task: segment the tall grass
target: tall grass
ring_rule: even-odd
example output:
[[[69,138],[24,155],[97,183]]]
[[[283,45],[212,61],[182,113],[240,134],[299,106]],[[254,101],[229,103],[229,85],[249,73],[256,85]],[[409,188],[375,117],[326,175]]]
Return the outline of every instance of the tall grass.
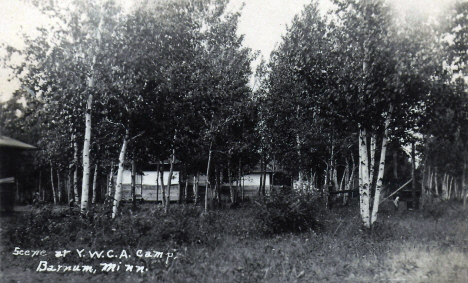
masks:
[[[2,274],[0,281],[42,282],[46,281],[137,282],[368,282],[465,282],[468,277],[468,215],[458,203],[452,203],[453,208],[443,205],[433,208],[438,211],[396,213],[382,210],[378,223],[372,231],[362,230],[357,204],[346,207],[337,208],[320,219],[321,230],[308,229],[300,232],[282,231],[266,234],[259,229],[264,225],[258,218],[265,208],[257,205],[247,205],[235,210],[223,210],[204,215],[200,209],[192,206],[173,206],[169,217],[154,205],[144,205],[138,210],[124,209],[120,218],[114,221],[108,219],[105,213],[96,209],[88,220],[67,212],[44,211],[8,219],[2,218],[1,245]],[[16,245],[25,248],[43,248],[51,251],[61,248],[113,249],[118,250],[124,248],[130,250],[150,248],[165,250],[175,250],[177,257],[170,266],[157,266],[142,274],[120,272],[104,274],[71,274],[35,273],[35,262],[10,255]]]

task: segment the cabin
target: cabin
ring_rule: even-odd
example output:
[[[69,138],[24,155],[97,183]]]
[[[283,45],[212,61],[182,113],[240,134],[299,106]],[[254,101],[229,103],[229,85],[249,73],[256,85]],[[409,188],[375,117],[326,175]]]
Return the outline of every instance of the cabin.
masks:
[[[20,161],[20,156],[22,152],[30,150],[36,150],[37,148],[33,146],[11,138],[4,136],[0,136],[0,210],[4,210],[9,211],[13,210],[15,202],[16,186],[16,182],[15,178],[17,175],[17,166]]]
[[[174,169],[171,183],[170,196],[171,201],[181,201],[185,193],[185,188],[187,185],[187,196],[190,201],[194,199],[194,188],[196,183],[198,183],[198,195],[199,199],[204,197],[207,182],[206,175],[200,175],[196,176],[190,175],[181,175],[180,171]],[[149,170],[147,171],[142,171],[135,175],[135,196],[137,200],[152,201],[162,202],[162,188],[160,179],[161,175],[157,170]],[[254,171],[244,175],[240,181],[234,180],[232,185],[239,193],[243,193],[243,197],[249,199],[258,196],[260,184],[260,180],[261,172]],[[124,170],[122,178],[122,200],[127,201],[132,201],[131,188],[131,170]],[[221,176],[221,199],[227,201],[230,196],[230,185]],[[273,172],[266,172],[265,190],[267,195],[270,193],[273,176]],[[164,185],[166,186],[169,174],[169,171],[165,169],[163,176]]]
[[[137,200],[152,201],[162,201],[163,197],[161,182],[161,173],[157,171],[143,171],[135,174],[135,196]],[[131,170],[124,170],[122,177],[122,200],[127,201],[132,201],[131,188]],[[180,183],[179,179],[180,173],[179,171],[173,171],[173,172],[170,190],[170,197],[171,201],[178,201],[180,198]],[[169,175],[169,171],[163,171],[163,181],[166,186]]]

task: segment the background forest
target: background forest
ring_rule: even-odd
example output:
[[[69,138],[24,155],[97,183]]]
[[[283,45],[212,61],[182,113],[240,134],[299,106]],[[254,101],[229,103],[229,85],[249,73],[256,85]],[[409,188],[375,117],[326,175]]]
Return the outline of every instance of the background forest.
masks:
[[[372,279],[372,271],[359,269],[354,257],[369,256],[361,247],[373,250],[376,258],[388,253],[394,240],[405,237],[414,218],[391,218],[382,201],[404,185],[412,188],[411,208],[420,210],[424,220],[411,239],[405,238],[410,245],[418,238],[436,243],[432,253],[464,260],[467,254],[459,249],[446,250],[438,236],[442,230],[450,232],[450,247],[466,248],[466,215],[460,209],[466,206],[468,149],[468,1],[457,1],[439,18],[397,17],[385,0],[335,1],[332,10],[321,14],[315,1],[308,5],[294,19],[267,62],[264,58],[253,73],[251,66],[261,54],[244,46],[237,29],[241,12],[227,12],[228,0],[200,0],[138,1],[129,10],[112,1],[72,1],[65,3],[38,0],[31,2],[52,21],[52,28],[40,28],[38,38],[23,37],[26,48],[21,50],[5,45],[7,54],[1,62],[13,71],[22,84],[9,100],[0,104],[0,134],[37,146],[39,150],[24,154],[16,180],[19,203],[35,203],[43,212],[22,221],[36,228],[29,230],[12,220],[2,251],[21,245],[41,244],[45,248],[70,244],[76,247],[89,244],[87,233],[93,231],[91,248],[103,249],[111,243],[124,247],[151,246],[150,235],[160,245],[186,247],[180,273],[152,273],[149,279],[176,280],[190,277],[211,281],[223,280],[258,281],[282,278],[278,283],[297,279],[338,281],[358,275],[363,280]],[[161,205],[136,205],[133,185],[133,208],[122,207],[122,175],[125,168],[138,172],[149,166],[170,171],[168,180],[161,180],[165,195]],[[186,255],[200,252],[196,245],[221,253],[204,260],[215,264],[228,244],[225,238],[258,242],[267,245],[272,262],[258,261],[245,254],[231,260],[242,267],[226,272],[216,268],[218,277],[196,272],[204,270]],[[188,199],[187,191],[181,192],[180,207],[171,207],[170,185],[175,165],[186,176],[204,175],[208,178],[203,199]],[[297,241],[306,246],[311,237],[323,244],[314,251],[324,254],[335,248],[339,259],[327,258],[329,264],[341,267],[313,274],[304,264],[310,260],[290,242]],[[245,174],[258,169],[262,175],[256,202],[242,204],[242,186],[231,186]],[[298,255],[298,260],[280,268],[271,241]],[[434,264],[424,274],[414,273],[417,268],[408,268],[405,278],[446,278],[443,270],[432,273]],[[378,278],[385,280],[402,270],[384,259]],[[219,177],[231,185],[229,198],[222,203]],[[306,232],[313,234],[298,236],[265,240],[264,235]],[[69,204],[58,217],[46,204]],[[273,191],[266,191],[266,171],[273,171]],[[329,212],[323,208],[352,203],[341,211]],[[64,230],[76,234],[71,238],[57,238]],[[352,242],[345,241],[340,231],[350,232]],[[242,210],[213,211],[228,205]],[[42,237],[55,237],[50,246]],[[347,254],[352,248],[357,252],[349,259]],[[411,256],[419,257],[425,245]],[[258,257],[254,242],[248,242],[254,252]],[[468,268],[462,264],[456,276]],[[450,219],[463,222],[448,225]],[[437,227],[440,218],[447,222]]]

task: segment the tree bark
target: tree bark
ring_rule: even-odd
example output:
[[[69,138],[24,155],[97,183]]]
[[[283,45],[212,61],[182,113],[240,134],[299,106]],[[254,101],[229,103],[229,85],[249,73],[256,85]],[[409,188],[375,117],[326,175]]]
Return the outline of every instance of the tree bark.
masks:
[[[194,175],[194,182],[193,189],[194,197],[194,201],[195,205],[198,205],[198,201],[199,187],[198,188],[199,184],[199,175],[198,171],[195,177]]]
[[[118,212],[118,208],[122,197],[122,182],[124,166],[126,152],[129,139],[129,132],[127,128],[123,141],[121,151],[119,157],[119,162],[117,176],[116,186],[113,205],[113,209],[112,218],[116,217]]]
[[[93,94],[89,94],[87,102],[87,105],[85,117],[85,136],[83,148],[83,175],[82,182],[81,205],[81,212],[82,214],[86,213],[88,209],[89,193],[89,188],[90,166],[90,154],[91,132],[91,114],[93,98]],[[90,80],[90,87],[94,87],[93,84],[93,77]]]
[[[51,170],[51,185],[53,197],[54,205],[57,204],[57,196],[56,191],[54,186],[53,169],[52,162],[50,162]]]
[[[161,164],[158,160],[157,170],[156,183],[156,203],[158,203],[159,199],[159,182],[160,172]]]
[[[173,168],[175,160],[175,149],[172,150],[172,155],[170,161],[170,169],[167,184],[167,192],[166,197],[167,197],[165,209],[165,213],[168,213],[170,204],[170,194],[173,171]]]
[[[244,200],[244,193],[242,187],[242,161],[240,157],[239,161],[238,178],[238,190],[240,193],[241,195],[241,199],[243,203]]]
[[[136,198],[135,185],[136,187],[135,180],[136,168],[134,159],[132,159],[131,166],[131,188],[132,206],[135,207],[136,207]]]
[[[219,165],[216,165],[215,168],[216,187],[217,200],[217,204],[219,208],[221,205],[221,191],[220,174]]]
[[[60,172],[58,168],[57,170],[57,189],[58,199],[58,203],[61,203],[62,201],[62,189],[60,177]]]
[[[73,160],[74,168],[73,184],[73,188],[74,194],[75,204],[78,205],[80,204],[80,198],[78,188],[78,145],[77,141],[76,136],[77,135],[73,134],[74,158]]]
[[[384,175],[385,163],[386,154],[388,139],[388,129],[390,121],[390,114],[388,116],[385,122],[384,134],[383,134],[381,151],[379,167],[376,185],[375,189],[374,200],[372,211],[371,220],[371,226],[377,219],[378,211],[380,200],[380,195],[382,187],[382,183]],[[392,107],[390,107],[389,113],[393,113],[392,112]]]
[[[229,157],[228,164],[228,180],[229,184],[230,196],[231,203],[235,203],[235,195],[234,188],[232,184],[232,176],[231,165],[231,161]]]
[[[368,159],[367,140],[367,134],[365,128],[360,128],[359,137],[359,151],[360,173],[359,191],[360,193],[360,212],[363,225],[367,228],[370,228],[371,223],[370,220],[370,208],[369,185]]]
[[[160,176],[159,174],[161,185],[162,199],[162,203],[163,207],[166,207],[166,188],[164,184],[164,166],[163,162],[161,162],[162,166],[161,167]]]
[[[98,164],[97,160],[94,167],[93,182],[93,186],[92,191],[93,189],[92,196],[92,204],[94,204],[96,203],[97,195],[97,182],[98,168]]]
[[[188,175],[187,173],[185,180],[184,196],[184,203],[187,204],[188,204],[189,199],[188,196],[188,184],[189,182]]]
[[[416,177],[415,173],[416,169],[415,161],[416,163],[415,154],[415,143],[416,142],[412,141],[411,155],[412,161],[412,170],[411,168],[412,174],[412,197],[413,205],[412,203],[413,209],[414,211],[415,209],[416,211],[418,202],[416,190]]]
[[[38,185],[39,199],[40,201],[42,191],[41,184],[42,175],[42,171],[40,169],[39,171],[39,176]]]
[[[466,209],[467,199],[467,185],[466,180],[467,162],[467,153],[465,152],[464,154],[462,178],[462,189],[461,189],[463,196],[463,205],[464,209]]]
[[[260,178],[259,183],[260,181],[258,195],[263,199],[263,180],[263,157],[260,162]],[[302,181],[299,181],[301,185],[300,188],[301,191],[302,189]],[[299,172],[299,178],[302,178],[301,174],[303,173]]]
[[[71,173],[72,175],[71,167],[68,171],[67,178],[67,194],[68,198],[67,203],[70,204],[73,199],[72,181]]]
[[[113,181],[114,172],[113,167],[113,162],[111,161],[109,177],[108,182],[108,189],[107,193],[108,197],[110,197],[112,196],[113,186],[114,188]]]
[[[370,186],[372,189],[374,182],[374,176],[375,162],[376,144],[376,134],[374,133],[371,134],[370,145],[370,167],[369,180]]]
[[[210,184],[210,178],[209,180],[210,174],[209,176],[211,160],[212,156],[212,151],[211,146],[213,145],[210,145],[208,160],[207,168],[207,172],[206,176],[207,180],[206,181],[205,198],[205,213],[209,212],[208,211],[208,196]]]

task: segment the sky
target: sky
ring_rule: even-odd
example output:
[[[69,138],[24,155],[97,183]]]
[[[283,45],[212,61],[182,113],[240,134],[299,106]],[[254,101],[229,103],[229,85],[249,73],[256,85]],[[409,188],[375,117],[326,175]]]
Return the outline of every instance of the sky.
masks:
[[[229,8],[233,11],[237,10],[245,3],[240,20],[238,28],[238,33],[245,36],[244,44],[254,50],[260,50],[263,57],[268,60],[270,54],[286,31],[286,26],[290,25],[295,15],[300,13],[304,6],[310,2],[310,0],[231,0]],[[22,0],[0,0],[0,43],[5,43],[20,48],[22,47],[20,33],[22,31],[34,35],[35,28],[48,21]],[[389,0],[392,6],[401,13],[416,11],[426,15],[434,15],[443,10],[444,6],[452,0]],[[8,83],[9,71],[0,67],[0,101],[6,101],[19,86],[19,83],[14,80]],[[332,6],[329,0],[319,0],[319,7],[323,12]],[[0,56],[3,56],[4,52],[0,47]]]

